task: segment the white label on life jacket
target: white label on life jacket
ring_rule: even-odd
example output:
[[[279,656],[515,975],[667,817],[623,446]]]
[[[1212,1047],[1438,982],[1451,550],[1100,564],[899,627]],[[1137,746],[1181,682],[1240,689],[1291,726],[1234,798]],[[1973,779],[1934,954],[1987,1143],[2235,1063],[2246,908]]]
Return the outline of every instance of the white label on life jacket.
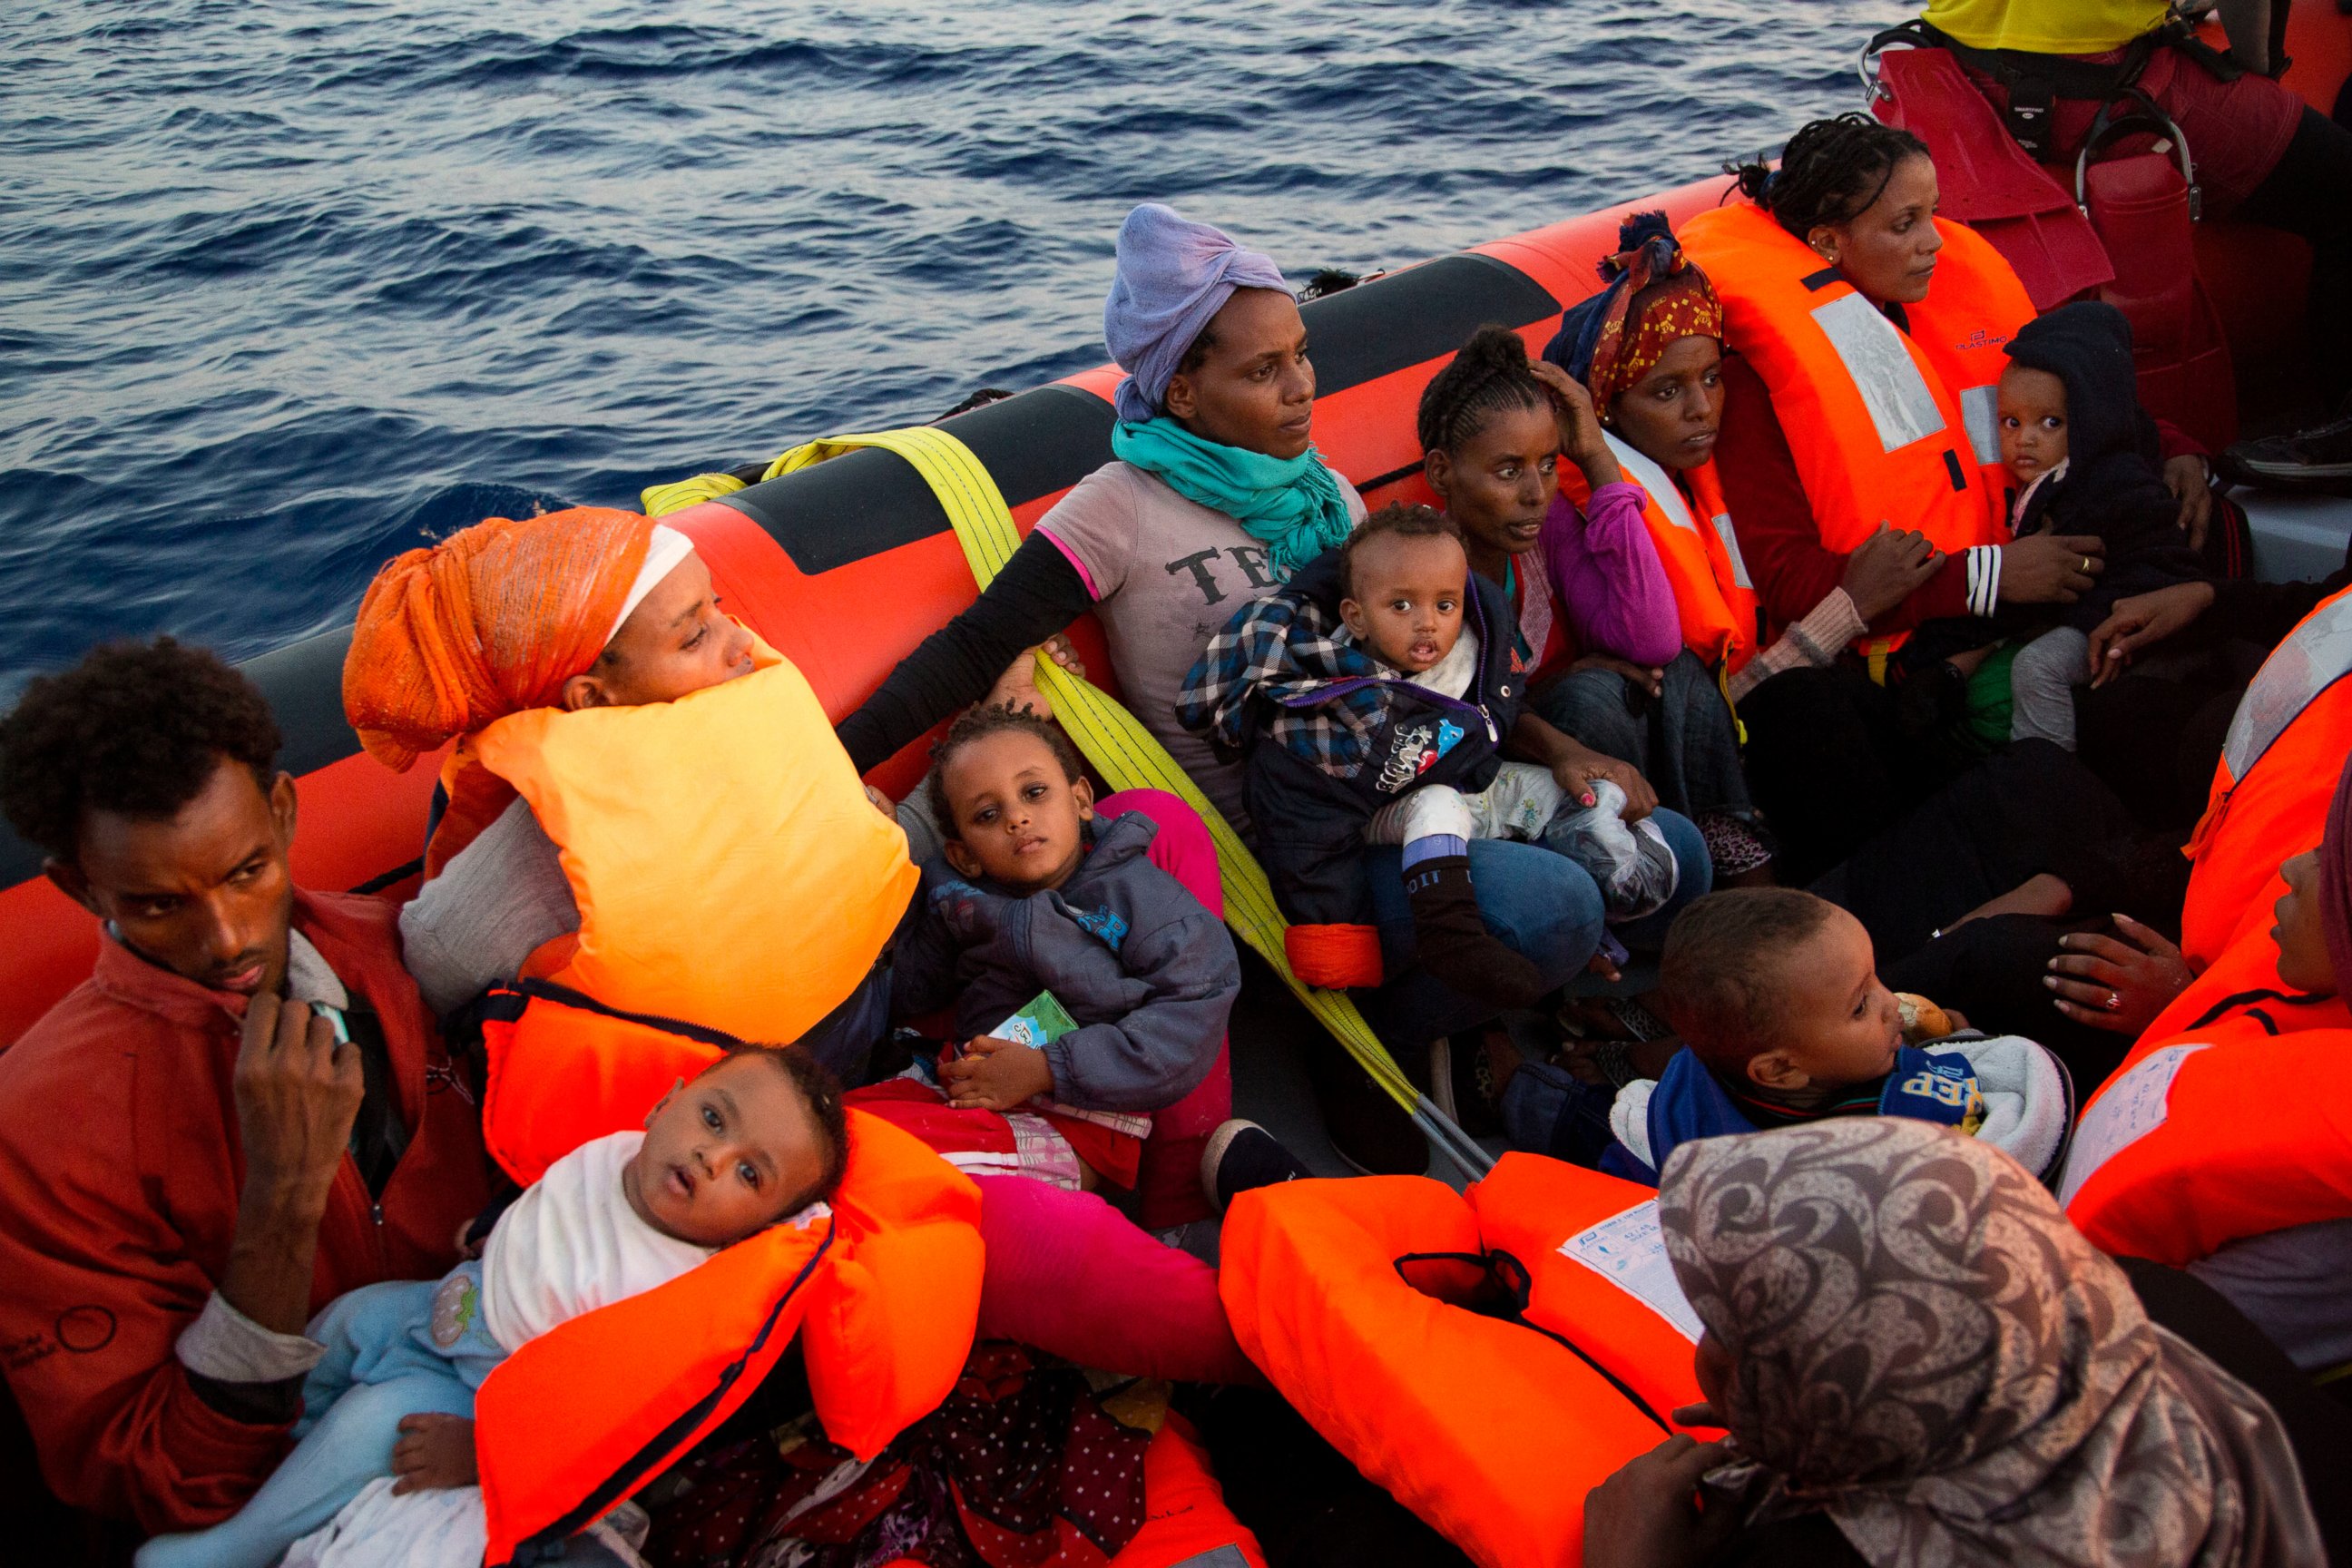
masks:
[[[2108,1160],[2167,1121],[2168,1095],[2173,1081],[2186,1058],[2207,1047],[2200,1043],[2168,1046],[2148,1055],[2109,1085],[2082,1115],[2068,1158],[2059,1196],[2062,1207],[2070,1204],[2085,1182]]]
[[[1987,384],[1962,388],[1958,395],[1964,424],[1979,466],[1990,466],[2001,462],[1996,385]]]
[[[1810,312],[1839,356],[1871,416],[1884,449],[1890,453],[1946,429],[1946,422],[1933,393],[1914,361],[1901,331],[1862,295],[1849,292]]]
[[[1695,1344],[1701,1336],[1703,1325],[1683,1293],[1664,1247],[1657,1201],[1651,1198],[1570,1237],[1559,1249],[1560,1255],[1596,1271],[1653,1310]]]
[[[2271,745],[2321,693],[2352,669],[2352,595],[2336,599],[2313,613],[2265,660],[2239,703],[2225,740],[2223,760],[2232,780],[2242,780]]]
[[[1754,585],[1738,546],[1732,520],[1727,512],[1716,514],[1710,521],[1722,544],[1737,586],[1746,590],[1752,590]]]
[[[1679,488],[1661,466],[1612,433],[1603,430],[1603,436],[1625,477],[1641,486],[1672,526],[1695,534],[1698,531]]]

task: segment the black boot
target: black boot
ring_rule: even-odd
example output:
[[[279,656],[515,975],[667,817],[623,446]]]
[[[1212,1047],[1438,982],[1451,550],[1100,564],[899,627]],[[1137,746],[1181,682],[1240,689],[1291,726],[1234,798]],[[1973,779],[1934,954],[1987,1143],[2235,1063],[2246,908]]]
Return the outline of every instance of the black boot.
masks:
[[[1415,930],[1415,960],[1428,972],[1454,990],[1508,1009],[1529,1006],[1548,989],[1535,965],[1487,931],[1475,901],[1465,855],[1446,855],[1420,861],[1403,874]]]

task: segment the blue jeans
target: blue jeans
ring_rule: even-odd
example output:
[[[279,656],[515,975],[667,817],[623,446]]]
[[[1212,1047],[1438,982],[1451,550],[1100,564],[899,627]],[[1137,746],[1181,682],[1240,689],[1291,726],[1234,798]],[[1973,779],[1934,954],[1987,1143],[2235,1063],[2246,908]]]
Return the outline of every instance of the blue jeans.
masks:
[[[1473,840],[1468,844],[1469,873],[1482,916],[1491,932],[1537,966],[1548,988],[1563,985],[1579,974],[1601,944],[1604,925],[1602,894],[1590,875],[1570,858],[1538,845],[1508,840]],[[1496,1016],[1494,1004],[1457,993],[1413,965],[1414,931],[1395,846],[1367,848],[1367,867],[1388,980],[1378,990],[1356,994],[1375,1030],[1393,1045],[1421,1043],[1480,1026]],[[1655,950],[1678,910],[1711,889],[1712,869],[1702,832],[1688,818],[1661,808],[1653,816],[1677,858],[1677,889],[1664,909],[1617,928],[1615,934],[1631,949]]]
[[[328,1351],[304,1382],[304,1415],[295,1428],[297,1447],[233,1518],[205,1531],[154,1537],[138,1551],[136,1568],[268,1568],[294,1541],[325,1525],[372,1480],[389,1474],[400,1419],[415,1413],[472,1416],[475,1391],[505,1354],[480,1321],[478,1264],[466,1263],[439,1281],[386,1282],[347,1293],[320,1312],[305,1331]],[[446,1288],[451,1295],[436,1336],[436,1298]]]

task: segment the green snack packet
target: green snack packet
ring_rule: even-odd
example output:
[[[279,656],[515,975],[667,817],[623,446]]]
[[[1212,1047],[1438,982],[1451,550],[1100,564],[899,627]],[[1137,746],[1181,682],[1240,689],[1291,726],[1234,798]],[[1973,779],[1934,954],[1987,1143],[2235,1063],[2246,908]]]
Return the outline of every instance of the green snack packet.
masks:
[[[1010,1040],[1036,1048],[1075,1029],[1077,1026],[1049,989],[1043,992],[990,1031],[992,1037]]]

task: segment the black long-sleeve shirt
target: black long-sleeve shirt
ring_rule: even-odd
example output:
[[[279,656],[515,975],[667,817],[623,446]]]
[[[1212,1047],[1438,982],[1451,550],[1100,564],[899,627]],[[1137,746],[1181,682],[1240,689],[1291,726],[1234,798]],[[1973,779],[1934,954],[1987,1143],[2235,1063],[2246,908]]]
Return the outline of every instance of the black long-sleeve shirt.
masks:
[[[877,767],[943,720],[982,698],[1017,655],[1061,631],[1092,607],[1093,598],[1077,570],[1050,539],[1033,531],[976,601],[904,658],[868,700],[836,725],[836,732],[860,774]]]

